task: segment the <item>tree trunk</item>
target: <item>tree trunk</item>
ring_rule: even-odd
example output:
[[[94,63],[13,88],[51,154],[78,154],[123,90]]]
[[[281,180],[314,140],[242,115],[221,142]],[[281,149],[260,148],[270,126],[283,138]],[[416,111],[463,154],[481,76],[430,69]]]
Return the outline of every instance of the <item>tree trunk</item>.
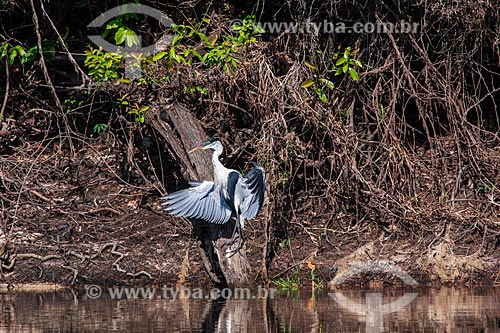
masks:
[[[213,169],[211,161],[211,155],[205,150],[191,155],[186,152],[208,138],[198,119],[186,108],[180,105],[175,105],[167,109],[152,109],[146,113],[146,120],[166,141],[171,152],[181,166],[185,178],[189,180],[213,180]],[[239,251],[228,258],[226,253],[235,222],[233,218],[227,223],[223,225],[210,224],[204,221],[196,220],[192,221],[194,233],[200,244],[200,253],[206,269],[211,278],[217,283],[236,287],[248,284],[251,270],[246,254],[246,247],[244,243]],[[233,250],[237,244],[228,247]]]

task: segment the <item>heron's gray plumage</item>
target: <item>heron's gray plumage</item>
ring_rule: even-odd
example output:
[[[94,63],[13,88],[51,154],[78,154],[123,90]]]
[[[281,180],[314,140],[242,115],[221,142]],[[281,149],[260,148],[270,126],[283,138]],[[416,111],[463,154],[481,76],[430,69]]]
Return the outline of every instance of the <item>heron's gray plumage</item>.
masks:
[[[227,190],[227,196],[226,200],[231,203],[234,203],[235,199],[235,193],[237,186],[238,182],[240,182],[241,178],[241,174],[238,172],[234,170],[229,170],[229,173],[228,173],[226,186]]]
[[[253,219],[258,213],[262,207],[264,199],[265,187],[265,174],[263,168],[258,165],[257,163],[253,162],[254,168],[250,171],[243,177],[243,180],[240,184],[242,191],[246,194],[245,199],[241,204],[241,218],[245,220]]]
[[[163,197],[164,202],[161,204],[167,206],[163,209],[171,214],[179,217],[196,218],[202,219],[208,222],[220,224],[226,223],[230,218],[232,214],[232,210],[222,196],[220,187],[213,182],[209,181],[201,182],[190,182],[190,188],[176,192]]]
[[[265,187],[265,172],[257,163],[253,162],[254,168],[243,176],[240,172],[224,167],[218,158],[224,150],[219,140],[211,138],[192,150],[191,152],[201,149],[213,149],[212,162],[214,170],[214,181],[190,182],[190,188],[169,194],[160,199],[166,200],[161,204],[166,206],[164,210],[177,217],[198,218],[211,223],[225,224],[234,215],[237,221],[233,233],[233,237],[237,230],[240,235],[238,242],[238,250],[241,244],[241,230],[244,226],[245,220],[253,219],[261,209],[264,201]]]

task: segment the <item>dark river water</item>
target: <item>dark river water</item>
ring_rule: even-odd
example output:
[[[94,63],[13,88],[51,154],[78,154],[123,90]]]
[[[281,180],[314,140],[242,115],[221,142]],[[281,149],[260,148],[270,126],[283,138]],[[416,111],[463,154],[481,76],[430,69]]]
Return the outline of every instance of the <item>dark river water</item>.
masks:
[[[92,286],[95,290],[86,290],[76,293],[66,290],[62,291],[40,292],[0,291],[0,332],[449,332],[500,332],[500,288],[454,288],[402,290],[398,289],[323,291],[314,296],[309,289],[291,293],[277,293],[266,298],[254,291],[243,300],[241,296],[224,299],[200,290],[176,294],[170,290],[153,290],[155,294],[119,294],[114,290]]]

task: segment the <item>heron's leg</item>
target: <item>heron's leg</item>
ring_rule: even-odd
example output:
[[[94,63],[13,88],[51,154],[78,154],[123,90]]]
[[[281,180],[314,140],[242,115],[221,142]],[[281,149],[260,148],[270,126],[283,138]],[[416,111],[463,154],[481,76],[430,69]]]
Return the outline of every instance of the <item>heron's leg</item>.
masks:
[[[240,227],[239,218],[237,217],[235,225],[230,239],[230,242],[227,244],[230,245],[234,244],[234,238],[237,232],[240,238],[241,236],[241,231]]]
[[[229,250],[226,252],[231,253],[230,257],[240,250],[242,246],[243,238],[241,230],[240,218],[239,215],[237,215],[235,227],[234,227],[231,239],[227,244],[227,246],[231,246],[232,245],[236,242],[234,239],[235,234],[238,233],[237,247],[233,250]]]
[[[227,244],[229,246],[235,243],[235,242],[234,238],[236,234],[237,232],[240,238],[241,236],[241,226],[239,220],[240,222],[240,217],[238,213],[236,213],[236,220],[235,224],[230,240]]]

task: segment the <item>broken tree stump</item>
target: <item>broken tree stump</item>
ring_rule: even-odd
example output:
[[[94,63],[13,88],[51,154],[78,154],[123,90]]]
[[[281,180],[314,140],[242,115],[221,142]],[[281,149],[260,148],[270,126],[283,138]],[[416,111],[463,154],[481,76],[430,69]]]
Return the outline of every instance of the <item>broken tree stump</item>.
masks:
[[[157,108],[151,108],[146,114],[145,121],[155,129],[165,140],[171,153],[182,167],[184,177],[188,180],[213,180],[213,167],[211,161],[211,154],[207,152],[201,152],[197,154],[187,154],[189,150],[207,139],[207,135],[198,119],[185,107],[181,105],[173,105],[163,109],[159,104]],[[198,220],[191,220],[194,232],[200,243],[200,253],[206,269],[212,280],[219,284],[226,284],[230,286],[240,287],[248,284],[251,268],[246,255],[246,246],[244,242],[240,251],[229,256],[227,254],[228,246],[235,222],[232,218],[228,223],[221,225],[212,224]],[[229,246],[229,250],[236,248],[236,243]]]

